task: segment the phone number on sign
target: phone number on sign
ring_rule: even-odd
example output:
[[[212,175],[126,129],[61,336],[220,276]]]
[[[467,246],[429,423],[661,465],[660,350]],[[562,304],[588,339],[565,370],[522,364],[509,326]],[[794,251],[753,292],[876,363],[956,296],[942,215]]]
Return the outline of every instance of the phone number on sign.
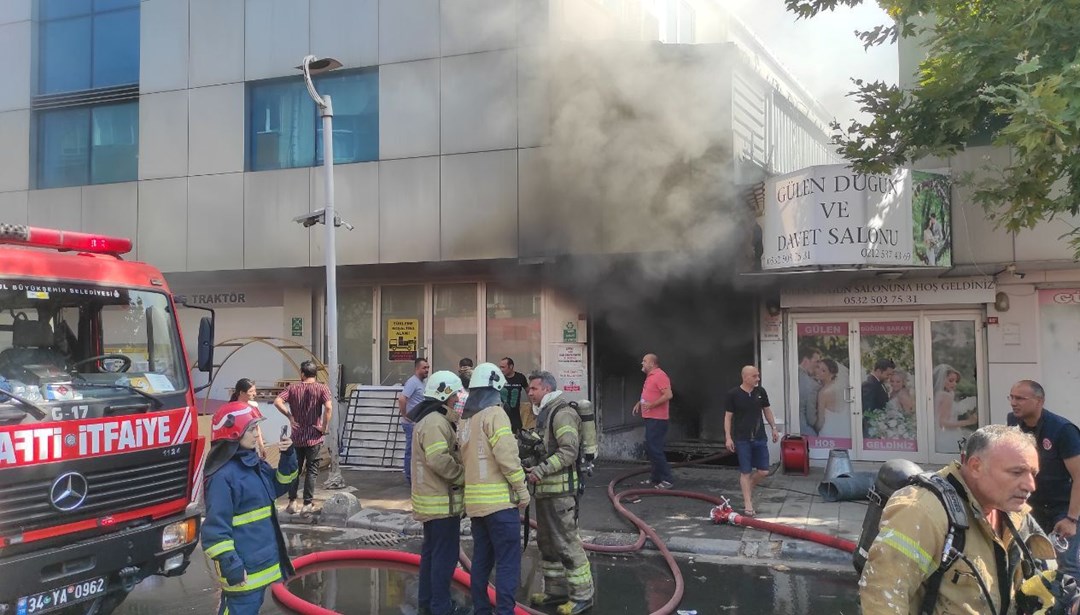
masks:
[[[808,250],[800,251],[790,252],[764,258],[764,266],[773,266],[799,264],[808,263],[811,259],[811,252]]]
[[[918,304],[918,296],[913,294],[899,294],[895,295],[882,294],[878,295],[862,295],[848,296],[844,297],[843,302],[846,305],[896,305],[900,304],[909,305]]]

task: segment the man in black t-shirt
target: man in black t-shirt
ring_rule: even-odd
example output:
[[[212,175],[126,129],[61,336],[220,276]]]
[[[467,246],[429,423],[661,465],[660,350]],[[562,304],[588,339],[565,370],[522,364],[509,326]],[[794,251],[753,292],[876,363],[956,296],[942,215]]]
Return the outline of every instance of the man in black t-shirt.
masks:
[[[740,468],[740,484],[744,500],[744,515],[752,517],[756,514],[752,502],[752,490],[769,474],[769,461],[768,442],[762,418],[763,413],[770,426],[773,443],[779,441],[779,436],[767,393],[760,385],[760,372],[756,367],[747,365],[741,369],[742,383],[727,392],[724,399],[726,447],[737,454]]]
[[[522,429],[522,419],[520,413],[521,400],[527,390],[529,383],[524,374],[515,372],[514,360],[509,357],[503,357],[498,364],[507,381],[505,387],[500,391],[503,407],[510,419],[512,430],[515,435]]]

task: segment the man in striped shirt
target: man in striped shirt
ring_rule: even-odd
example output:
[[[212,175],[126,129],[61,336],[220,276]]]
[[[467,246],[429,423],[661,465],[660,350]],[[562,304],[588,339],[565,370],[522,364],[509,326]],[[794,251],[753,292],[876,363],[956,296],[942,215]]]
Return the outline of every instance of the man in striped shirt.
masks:
[[[302,381],[288,386],[274,401],[274,406],[290,421],[293,442],[297,453],[299,466],[297,476],[289,487],[289,503],[285,511],[291,514],[298,513],[297,500],[300,475],[304,476],[303,508],[298,511],[306,514],[314,512],[313,498],[315,486],[318,476],[319,455],[325,432],[331,422],[333,409],[331,392],[327,386],[316,381],[317,365],[311,360],[303,362],[300,366]]]

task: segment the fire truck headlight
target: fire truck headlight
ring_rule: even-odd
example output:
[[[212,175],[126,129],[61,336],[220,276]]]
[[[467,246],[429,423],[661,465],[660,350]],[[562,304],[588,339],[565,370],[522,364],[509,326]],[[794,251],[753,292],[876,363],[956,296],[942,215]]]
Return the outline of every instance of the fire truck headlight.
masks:
[[[194,541],[196,537],[196,523],[194,519],[188,519],[183,521],[170,524],[163,528],[162,537],[162,550],[166,551],[186,545]]]

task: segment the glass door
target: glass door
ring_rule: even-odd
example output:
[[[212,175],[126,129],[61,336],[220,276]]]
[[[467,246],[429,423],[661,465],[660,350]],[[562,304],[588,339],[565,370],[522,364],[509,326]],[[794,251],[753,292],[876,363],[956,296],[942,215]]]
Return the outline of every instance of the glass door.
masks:
[[[426,349],[424,323],[426,296],[424,285],[403,285],[380,287],[380,332],[381,336],[380,353],[380,385],[402,385],[414,372],[414,359],[423,356],[422,352]]]
[[[919,428],[920,423],[917,399],[919,377],[921,373],[916,332],[919,322],[919,318],[894,316],[887,320],[858,320],[857,325],[857,352],[853,352],[853,362],[858,366],[855,371],[857,382],[853,392],[857,399],[852,412],[856,459],[880,461],[901,457],[915,461],[926,460],[927,447]]]
[[[798,343],[796,376],[797,384],[791,388],[795,393],[801,434],[808,439],[812,458],[827,458],[831,449],[850,449],[852,445],[851,383],[850,321],[838,318],[801,321],[795,323],[796,338]]]
[[[462,283],[458,284],[438,284],[433,286],[432,342],[431,365],[432,372],[439,370],[447,370],[457,373],[460,359],[468,358],[477,363],[478,335],[479,329],[478,288],[476,283]]]
[[[988,409],[985,378],[980,377],[984,350],[982,342],[981,316],[977,314],[963,315],[927,315],[923,338],[929,349],[925,362],[928,371],[924,399],[926,404],[927,434],[931,445],[930,461],[934,463],[946,463],[959,458],[960,442],[976,430],[986,418]]]

